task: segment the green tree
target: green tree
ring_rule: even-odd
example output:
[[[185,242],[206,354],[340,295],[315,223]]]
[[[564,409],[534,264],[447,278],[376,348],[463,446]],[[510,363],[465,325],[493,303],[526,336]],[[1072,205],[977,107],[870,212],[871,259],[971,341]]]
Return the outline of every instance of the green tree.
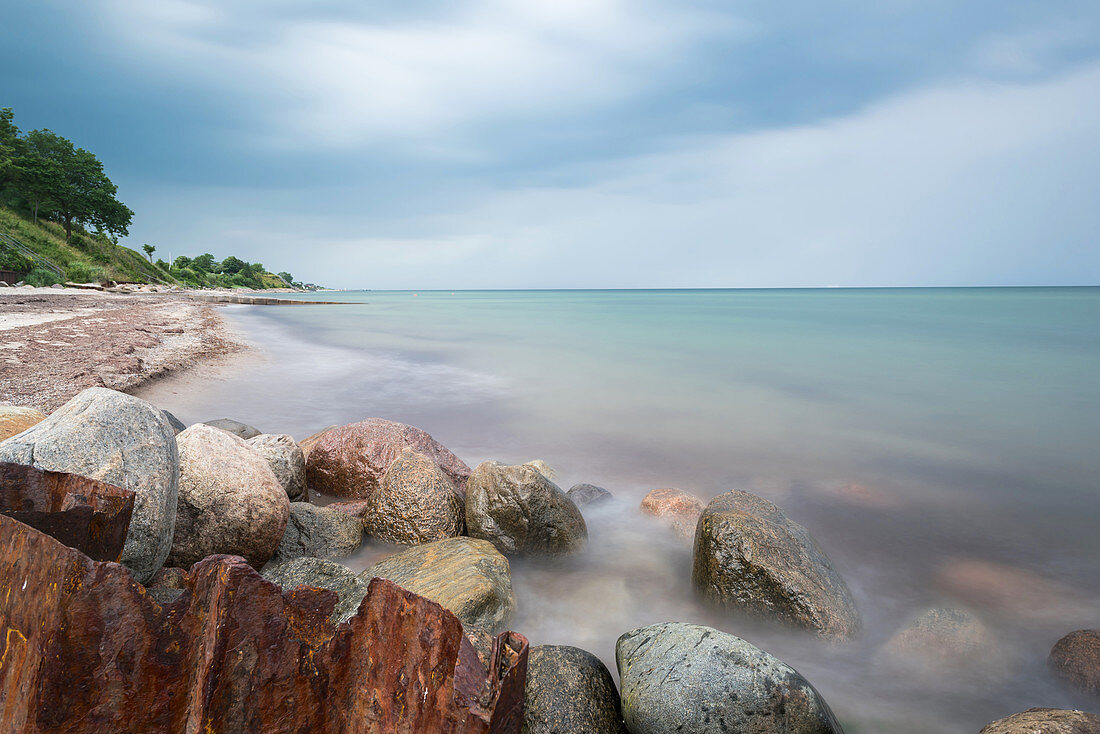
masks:
[[[282,279],[289,285],[293,285],[294,281],[293,276],[289,272],[283,271],[278,273],[278,276]]]
[[[191,262],[191,268],[197,272],[206,273],[214,272],[216,263],[213,256],[209,253],[205,253],[194,258]]]
[[[219,271],[223,273],[232,275],[240,272],[244,269],[248,267],[248,263],[234,256],[229,256],[221,262]]]
[[[143,244],[142,247],[151,263],[153,262],[152,257],[153,253],[156,251],[156,247],[152,245],[147,244]]]
[[[181,255],[175,258],[172,265],[173,268],[178,269],[190,268],[192,261],[189,257]]]
[[[16,187],[28,202],[33,202],[37,211],[40,206],[45,206],[64,225],[67,241],[71,240],[73,224],[92,225],[114,235],[126,235],[134,212],[115,198],[118,189],[105,174],[99,160],[87,150],[75,147],[72,142],[44,129],[28,132],[23,140],[22,152],[14,159]]]

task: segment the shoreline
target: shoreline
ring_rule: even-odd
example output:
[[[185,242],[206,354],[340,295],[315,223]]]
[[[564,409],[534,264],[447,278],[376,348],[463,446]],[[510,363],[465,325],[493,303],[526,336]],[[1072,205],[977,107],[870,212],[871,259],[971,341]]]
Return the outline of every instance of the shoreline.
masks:
[[[185,372],[201,365],[217,364],[230,356],[255,349],[216,310],[214,305],[191,300],[186,294],[160,293],[135,296],[66,288],[0,289],[0,404],[33,407],[49,413],[87,387],[105,387],[129,393],[170,375]]]

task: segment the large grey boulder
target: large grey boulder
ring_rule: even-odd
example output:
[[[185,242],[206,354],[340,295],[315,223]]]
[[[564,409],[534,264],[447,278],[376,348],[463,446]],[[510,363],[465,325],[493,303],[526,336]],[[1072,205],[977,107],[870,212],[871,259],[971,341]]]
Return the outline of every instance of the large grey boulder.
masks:
[[[261,431],[247,424],[228,418],[221,418],[203,422],[205,424],[229,432],[243,439],[248,439],[260,435]]]
[[[271,558],[271,563],[282,563],[298,557],[309,556],[327,558],[348,556],[360,547],[364,530],[362,522],[343,512],[313,505],[307,502],[294,502],[289,505],[289,517],[281,542]]]
[[[455,614],[465,626],[482,628],[495,633],[502,631],[514,612],[516,604],[511,583],[510,567],[507,559],[488,542],[467,537],[458,537],[420,545],[384,559],[359,575],[366,584],[375,576],[389,579],[407,590],[435,601]]]
[[[305,458],[302,450],[290,435],[282,434],[261,434],[245,440],[248,444],[257,450],[267,461],[277,479],[291,501],[308,500],[305,479]]]
[[[993,722],[981,729],[980,734],[1097,734],[1100,730],[1100,715],[1077,710],[1042,708],[1033,708]]]
[[[753,732],[757,734],[831,734],[843,731],[830,710],[813,686],[791,667],[742,639],[705,626],[682,623],[662,623],[636,629],[621,636],[616,644],[616,659],[621,681],[622,709],[627,728],[634,734]]]
[[[598,658],[585,650],[570,646],[543,645],[530,648],[528,659],[522,734],[557,734],[561,732],[584,732],[588,734],[627,734],[621,713],[619,693],[608,670]]]
[[[145,582],[162,566],[170,551],[176,514],[179,479],[179,461],[174,432],[160,410],[144,400],[105,388],[87,388],[38,424],[0,444],[0,460],[33,465],[42,469],[78,474],[135,492],[135,502],[127,537],[120,561],[130,569],[139,582]]]
[[[419,544],[461,535],[464,525],[465,500],[458,492],[451,481],[433,459],[412,449],[405,448],[385,471],[378,489],[365,500],[365,509],[361,515],[369,535],[386,542],[407,545]]]
[[[349,620],[356,612],[362,600],[367,594],[369,580],[362,580],[348,568],[334,561],[311,557],[301,557],[285,563],[269,566],[263,570],[262,575],[265,579],[282,587],[285,592],[300,586],[308,586],[332,590],[338,595],[338,601],[330,618],[337,623]]]
[[[281,542],[289,516],[289,500],[263,456],[235,434],[203,424],[196,424],[176,436],[180,465],[179,498],[175,529],[169,561],[171,565],[186,568],[210,555],[229,554],[242,556],[256,569],[263,568]]]
[[[582,550],[587,540],[587,527],[580,511],[561,489],[536,469],[528,465],[507,466],[495,461],[487,461],[479,465],[471,474],[466,488],[466,522],[468,535],[490,541],[504,554],[525,553],[539,555],[553,555],[573,553]]]
[[[692,581],[702,598],[725,606],[779,620],[815,631],[826,637],[842,638],[851,636],[860,626],[860,617],[848,586],[806,529],[791,520],[773,503],[746,492],[735,490],[715,498],[704,511],[697,526],[694,544]]]

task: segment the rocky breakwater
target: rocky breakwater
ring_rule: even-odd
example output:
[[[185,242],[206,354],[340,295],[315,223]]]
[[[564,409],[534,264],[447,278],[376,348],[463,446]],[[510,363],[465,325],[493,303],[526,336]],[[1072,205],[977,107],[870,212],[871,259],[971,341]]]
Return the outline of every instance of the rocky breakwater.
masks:
[[[704,511],[697,525],[693,554],[692,584],[703,598],[722,606],[779,620],[814,631],[825,637],[848,638],[860,627],[860,617],[849,588],[828,557],[804,527],[792,521],[773,503],[746,492],[735,490],[715,498]]]
[[[163,564],[171,548],[175,522],[180,469],[175,433],[161,411],[143,400],[105,388],[88,388],[31,428],[0,443],[0,461],[31,465],[44,470],[77,474],[134,492],[134,508],[120,562],[131,569],[139,583],[148,580]]]
[[[460,459],[422,430],[413,427],[379,418],[371,418],[360,422],[326,430],[312,443],[306,459],[307,482],[311,491],[346,499],[367,499],[378,489],[386,471],[398,458],[404,449],[408,448],[427,456],[435,462],[450,480],[459,494],[464,494],[470,468]]]
[[[381,578],[372,581],[358,611],[346,624],[334,625],[328,618],[336,596],[325,590],[301,588],[285,593],[259,576],[241,557],[209,556],[183,575],[181,592],[174,602],[162,606],[119,564],[93,561],[78,551],[10,517],[0,516],[0,618],[4,625],[4,665],[0,666],[0,730],[14,732],[197,731],[270,732],[333,731],[518,732],[521,725],[527,646],[523,637],[507,632],[495,638],[488,667],[481,664],[454,614]]]
[[[819,693],[795,669],[742,639],[702,625],[666,622],[636,629],[620,637],[615,649],[622,690],[622,713],[631,734],[648,734],[750,732],[757,734],[837,734],[843,731]]]

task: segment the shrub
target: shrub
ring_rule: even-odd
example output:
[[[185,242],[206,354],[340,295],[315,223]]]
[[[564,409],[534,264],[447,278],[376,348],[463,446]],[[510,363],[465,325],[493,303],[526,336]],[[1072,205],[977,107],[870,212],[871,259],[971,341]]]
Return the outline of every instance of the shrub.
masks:
[[[25,273],[33,269],[34,265],[33,262],[18,252],[10,250],[0,250],[0,269],[13,271],[21,273]]]
[[[27,284],[38,287],[48,287],[62,281],[51,271],[38,267],[30,271],[24,280]]]
[[[104,271],[102,268],[85,264],[85,263],[78,262],[71,265],[66,269],[66,273],[70,281],[83,283],[90,282],[99,282],[105,280]]]

